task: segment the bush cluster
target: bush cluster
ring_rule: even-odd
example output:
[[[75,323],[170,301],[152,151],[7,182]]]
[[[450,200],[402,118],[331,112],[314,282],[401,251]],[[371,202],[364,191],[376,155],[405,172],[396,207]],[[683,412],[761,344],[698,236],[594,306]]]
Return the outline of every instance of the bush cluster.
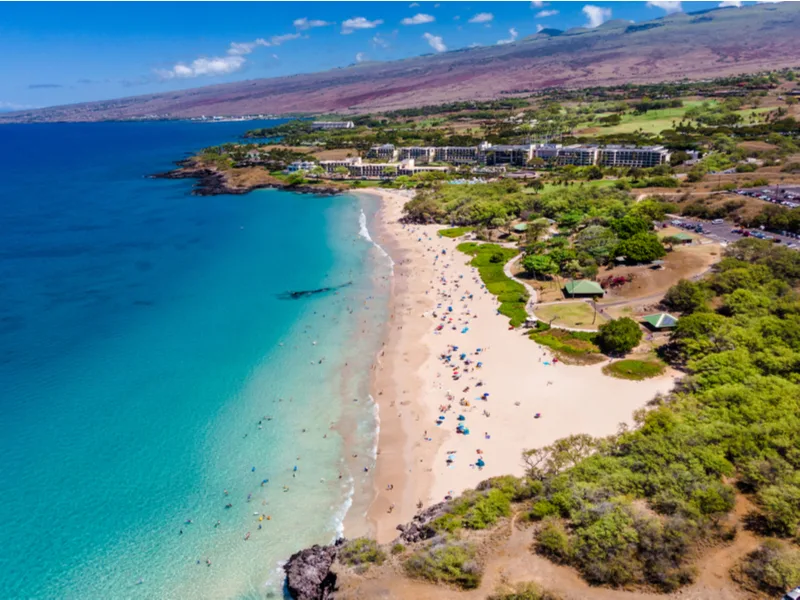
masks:
[[[464,589],[473,589],[479,587],[482,575],[482,569],[477,560],[477,553],[474,545],[468,542],[452,540],[440,537],[435,537],[427,545],[413,553],[403,564],[405,570],[408,575],[415,578],[423,579],[436,583],[443,583],[457,586]]]

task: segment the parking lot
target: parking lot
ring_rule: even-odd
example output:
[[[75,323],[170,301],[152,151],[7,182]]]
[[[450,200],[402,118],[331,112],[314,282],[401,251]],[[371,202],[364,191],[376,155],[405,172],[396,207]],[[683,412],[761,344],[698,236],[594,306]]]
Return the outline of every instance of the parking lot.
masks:
[[[766,187],[738,189],[734,191],[737,194],[757,198],[767,202],[778,204],[791,208],[796,208],[800,207],[800,186],[795,185],[783,186],[778,185]]]
[[[695,232],[714,240],[730,243],[749,236],[772,240],[776,239],[786,246],[795,249],[800,248],[800,237],[789,234],[785,235],[753,229],[749,230],[740,230],[737,225],[727,221],[717,222],[710,222],[680,217],[676,217],[666,223],[671,225]],[[748,235],[744,235],[741,231],[747,231]],[[699,232],[698,227],[702,228]]]

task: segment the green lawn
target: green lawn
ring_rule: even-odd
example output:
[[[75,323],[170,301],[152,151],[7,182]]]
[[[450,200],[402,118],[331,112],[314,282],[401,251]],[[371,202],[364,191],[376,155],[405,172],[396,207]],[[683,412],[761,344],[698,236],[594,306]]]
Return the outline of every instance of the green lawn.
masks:
[[[659,361],[655,360],[644,361],[631,359],[627,359],[614,362],[604,367],[603,372],[607,375],[618,378],[633,380],[643,380],[661,375],[665,369],[665,365]]]
[[[590,329],[595,328],[605,321],[599,314],[594,326],[592,323],[594,316],[594,311],[592,307],[585,302],[579,301],[577,302],[567,302],[537,307],[535,311],[536,316],[541,320],[551,324],[556,327],[560,326]]]
[[[474,230],[474,227],[456,227],[438,230],[438,234],[444,237],[453,238],[461,237],[463,235]]]
[[[685,101],[683,107],[652,110],[642,114],[625,113],[619,125],[608,127],[599,127],[598,134],[603,135],[607,134],[630,133],[640,129],[646,133],[655,134],[667,129],[672,129],[674,121],[680,121],[686,111],[701,104],[705,101],[699,100],[695,101]],[[757,114],[768,112],[770,108],[761,107],[754,109],[746,109],[737,111],[746,123],[751,114]],[[578,129],[593,127],[598,127],[598,123],[585,122],[578,125]],[[709,106],[717,103],[713,100],[708,100]],[[612,113],[604,113],[597,116],[599,117],[607,116]]]
[[[473,242],[465,242],[457,246],[458,250],[473,257],[470,264],[478,269],[481,278],[489,292],[498,297],[501,304],[498,310],[502,314],[508,317],[512,326],[517,327],[523,324],[527,318],[526,306],[529,296],[527,291],[523,285],[505,275],[502,267],[520,252],[515,249],[502,247],[495,244],[480,244]]]
[[[597,180],[574,182],[572,187],[599,188],[612,187],[618,180],[602,180]],[[545,183],[542,189],[538,191],[529,187],[523,189],[524,193],[535,194],[533,193],[545,192],[553,190],[564,189],[563,186],[557,185],[553,183]]]

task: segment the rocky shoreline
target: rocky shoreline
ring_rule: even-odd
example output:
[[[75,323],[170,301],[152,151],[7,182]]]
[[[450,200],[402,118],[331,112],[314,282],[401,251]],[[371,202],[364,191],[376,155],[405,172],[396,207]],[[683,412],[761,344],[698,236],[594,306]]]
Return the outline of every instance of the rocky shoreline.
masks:
[[[338,576],[333,568],[339,553],[339,549],[345,544],[345,540],[340,538],[333,544],[326,546],[315,545],[297,552],[290,557],[283,568],[286,575],[286,587],[293,600],[332,600],[335,596],[336,587]],[[446,513],[448,503],[444,502],[432,506],[414,516],[413,520],[405,525],[398,525],[397,529],[400,533],[397,540],[411,545],[432,538],[437,532],[429,525],[432,521]]]
[[[191,159],[176,162],[178,168],[170,171],[150,175],[149,177],[155,179],[195,179],[196,181],[191,193],[198,196],[231,195],[242,195],[258,189],[276,189],[287,190],[297,193],[304,193],[320,195],[334,195],[342,193],[347,190],[331,186],[317,185],[300,185],[290,186],[279,180],[272,178],[266,182],[244,185],[238,185],[231,183],[226,173],[210,168],[198,165]]]

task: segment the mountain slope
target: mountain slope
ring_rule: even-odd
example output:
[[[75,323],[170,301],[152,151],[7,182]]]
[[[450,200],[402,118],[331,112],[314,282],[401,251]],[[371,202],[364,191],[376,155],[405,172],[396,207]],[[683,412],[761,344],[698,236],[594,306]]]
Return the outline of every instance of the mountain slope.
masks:
[[[0,121],[89,121],[132,118],[153,115],[176,118],[204,115],[237,115],[259,113],[354,111],[373,111],[458,100],[492,98],[506,92],[558,86],[577,87],[709,77],[800,65],[800,3],[787,2],[705,11],[694,14],[678,13],[643,23],[631,24],[616,20],[593,29],[576,28],[554,35],[537,34],[511,44],[458,50],[385,63],[370,63],[319,73],[239,82],[181,91],[57,107],[0,115]]]

